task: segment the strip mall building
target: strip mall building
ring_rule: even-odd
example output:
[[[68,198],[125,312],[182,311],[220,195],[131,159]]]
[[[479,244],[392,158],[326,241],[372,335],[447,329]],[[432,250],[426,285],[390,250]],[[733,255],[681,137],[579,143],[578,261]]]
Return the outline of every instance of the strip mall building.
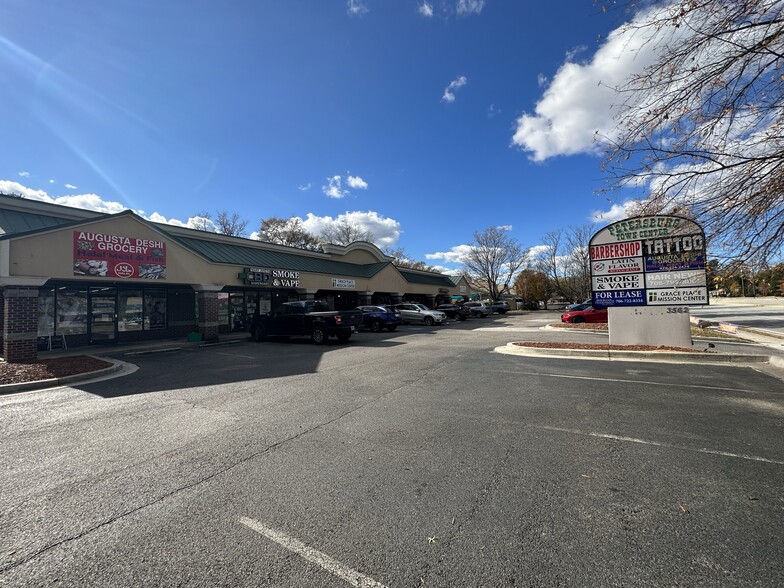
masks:
[[[347,246],[323,245],[320,253],[147,221],[130,211],[110,215],[0,194],[0,284],[3,304],[2,333],[3,358],[10,362],[34,361],[40,348],[47,348],[54,342],[72,347],[163,339],[179,339],[198,332],[204,340],[217,340],[222,333],[243,330],[252,314],[270,312],[285,301],[323,298],[335,309],[349,309],[361,305],[417,301],[432,307],[459,297],[469,298],[469,285],[465,278],[398,267],[374,245],[360,241]]]

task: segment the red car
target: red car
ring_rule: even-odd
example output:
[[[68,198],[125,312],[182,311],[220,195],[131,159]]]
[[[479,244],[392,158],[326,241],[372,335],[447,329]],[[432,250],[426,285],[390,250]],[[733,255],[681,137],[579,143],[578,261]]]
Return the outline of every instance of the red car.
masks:
[[[604,323],[608,322],[608,316],[607,307],[595,306],[590,306],[582,310],[567,311],[561,315],[562,322],[576,323]]]

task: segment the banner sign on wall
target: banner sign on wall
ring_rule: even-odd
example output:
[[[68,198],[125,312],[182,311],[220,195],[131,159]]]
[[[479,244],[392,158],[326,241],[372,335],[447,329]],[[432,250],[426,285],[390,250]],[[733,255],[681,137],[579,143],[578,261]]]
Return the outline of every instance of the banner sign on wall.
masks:
[[[166,245],[163,241],[83,231],[73,231],[73,275],[92,277],[158,279],[166,279]]]
[[[708,305],[705,268],[707,255],[704,232],[701,227],[689,219],[672,216],[657,215],[627,219],[614,223],[596,233],[589,244],[593,304],[603,306]]]

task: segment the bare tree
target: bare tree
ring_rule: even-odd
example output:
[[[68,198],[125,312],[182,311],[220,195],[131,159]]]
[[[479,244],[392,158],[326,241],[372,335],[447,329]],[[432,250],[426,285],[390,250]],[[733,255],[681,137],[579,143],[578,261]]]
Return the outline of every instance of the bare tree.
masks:
[[[188,225],[191,228],[207,232],[216,232],[216,226],[211,217],[211,213],[205,211],[197,212],[195,216],[190,218]]]
[[[219,211],[215,220],[215,224],[217,228],[217,232],[220,233],[231,236],[242,237],[246,236],[246,229],[248,221],[241,218],[237,212],[230,213],[226,211]]]
[[[468,254],[463,261],[464,267],[472,282],[479,284],[486,288],[491,298],[496,301],[508,290],[509,286],[519,269],[526,261],[527,253],[519,244],[504,228],[496,227],[490,227],[481,232],[474,232],[474,241]]]
[[[409,258],[402,247],[393,248],[388,246],[383,249],[383,253],[388,256],[394,258],[393,264],[399,267],[428,271],[435,271],[435,269],[431,266],[422,261],[415,261]]]
[[[319,250],[319,240],[306,230],[302,223],[302,219],[298,217],[293,217],[289,219],[285,219],[277,217],[272,217],[260,220],[259,235],[259,240],[271,243],[310,250]]]
[[[333,223],[324,228],[318,236],[323,242],[341,245],[346,245],[358,241],[362,241],[373,242],[374,238],[373,234],[359,225],[345,219]]]
[[[544,249],[534,261],[535,267],[549,278],[558,294],[571,301],[579,301],[591,296],[589,241],[594,232],[593,224],[577,227],[570,227],[549,232],[542,239]]]
[[[655,61],[617,90],[623,98],[615,137],[604,137],[611,145],[605,165],[610,189],[644,185],[651,191],[642,212],[668,212],[685,208],[703,225],[716,250],[723,255],[742,258],[779,253],[784,243],[784,76],[784,5],[778,0],[688,0],[650,9],[626,25],[626,33],[638,35],[656,55]]]

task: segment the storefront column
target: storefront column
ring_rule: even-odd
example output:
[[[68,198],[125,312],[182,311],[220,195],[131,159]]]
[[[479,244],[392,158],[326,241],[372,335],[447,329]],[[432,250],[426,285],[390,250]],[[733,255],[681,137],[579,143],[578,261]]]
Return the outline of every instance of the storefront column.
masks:
[[[38,287],[27,287],[9,286],[4,289],[3,296],[3,356],[8,363],[29,363],[37,360],[38,296]]]
[[[372,304],[372,298],[373,292],[360,292],[357,293],[359,305],[363,305],[363,306]]]
[[[318,290],[310,289],[301,289],[297,290],[300,300],[315,300],[315,296]]]
[[[218,301],[218,292],[222,290],[222,286],[212,285],[192,285],[196,293],[198,308],[198,327],[204,341],[209,341],[213,342],[219,340]]]
[[[392,299],[392,304],[398,304],[403,302],[404,293],[390,293],[391,301]]]
[[[437,306],[436,301],[436,296],[434,295],[427,295],[425,296],[426,304],[430,309],[434,309]]]

